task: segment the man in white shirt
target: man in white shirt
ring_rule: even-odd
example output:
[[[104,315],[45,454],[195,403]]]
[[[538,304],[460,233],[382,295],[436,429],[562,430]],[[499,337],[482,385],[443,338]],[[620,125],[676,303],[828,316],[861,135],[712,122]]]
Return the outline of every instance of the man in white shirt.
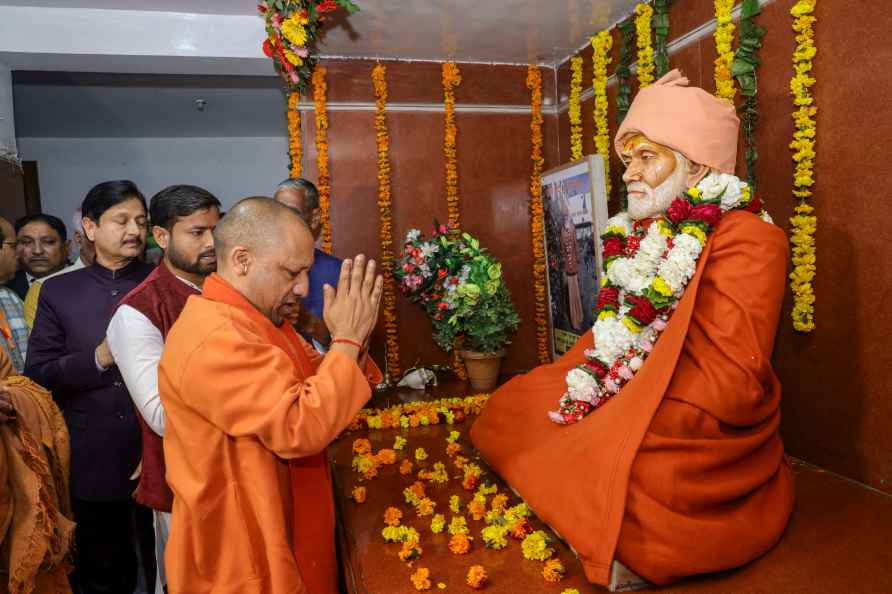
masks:
[[[217,268],[212,233],[220,217],[220,202],[206,190],[195,186],[177,185],[163,189],[150,200],[150,212],[152,231],[157,243],[164,251],[163,260],[153,272],[121,301],[108,327],[107,336],[109,349],[139,412],[142,431],[143,453],[139,485],[136,496],[138,502],[155,510],[155,542],[157,566],[156,593],[161,593],[166,582],[164,568],[164,549],[168,535],[173,494],[166,483],[162,441],[165,429],[165,416],[158,389],[158,367],[167,334],[191,295],[199,295],[205,278]]]

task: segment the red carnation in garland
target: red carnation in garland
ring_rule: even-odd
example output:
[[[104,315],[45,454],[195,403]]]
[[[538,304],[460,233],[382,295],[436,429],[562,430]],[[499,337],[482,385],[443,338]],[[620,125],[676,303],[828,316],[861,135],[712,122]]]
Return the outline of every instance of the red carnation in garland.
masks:
[[[338,6],[335,0],[325,0],[317,5],[316,9],[317,13],[323,13],[332,11],[337,10]]]
[[[632,257],[640,250],[641,237],[637,236],[631,236],[626,238],[626,245],[625,252],[627,257]]]
[[[619,305],[618,298],[619,300],[619,288],[605,287],[600,290],[598,297],[598,302],[596,308],[597,311],[601,311],[606,307],[611,306],[618,309]]]
[[[622,255],[623,247],[623,241],[618,237],[612,236],[603,240],[603,255],[604,259],[608,259]]]
[[[692,209],[690,202],[682,198],[676,198],[672,203],[667,211],[667,218],[675,225],[677,225],[688,218]]]
[[[692,209],[688,218],[694,220],[702,221],[711,227],[715,227],[719,224],[722,214],[720,207],[715,204],[703,204]]]
[[[607,374],[607,369],[604,364],[597,360],[589,360],[584,363],[584,366],[595,374],[599,379],[603,379]]]
[[[272,58],[274,53],[273,45],[268,37],[263,43],[263,52],[267,57]]]
[[[649,299],[643,297],[631,296],[627,296],[626,301],[634,305],[628,314],[644,326],[649,325],[656,317],[658,312]]]

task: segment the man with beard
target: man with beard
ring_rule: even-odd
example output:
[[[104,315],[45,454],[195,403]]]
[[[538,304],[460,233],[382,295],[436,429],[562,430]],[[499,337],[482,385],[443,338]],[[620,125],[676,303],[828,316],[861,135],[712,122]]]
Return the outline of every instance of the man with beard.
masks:
[[[695,88],[676,70],[638,93],[615,137],[614,148],[627,167],[622,179],[628,184],[628,209],[608,220],[602,234],[605,279],[599,293],[594,326],[562,358],[507,383],[494,393],[471,430],[471,440],[484,458],[578,553],[589,581],[617,585],[624,566],[648,581],[663,585],[687,576],[736,568],[762,555],[780,539],[793,508],[793,478],[779,434],[781,388],[770,362],[785,289],[787,243],[783,231],[771,223],[748,184],[734,176],[739,124],[733,105]],[[623,583],[642,581],[626,572]]]
[[[43,286],[26,359],[25,375],[51,391],[63,414],[71,436],[71,484],[72,506],[77,521],[75,571],[80,592],[132,592],[137,582],[133,527],[138,509],[131,498],[135,485],[131,478],[139,463],[141,449],[140,428],[135,408],[105,339],[109,321],[119,300],[144,280],[153,269],[138,260],[144,248],[146,232],[145,199],[133,181],[104,181],[90,190],[82,204],[84,232],[95,245],[96,257],[91,266],[50,279]]]
[[[164,251],[163,260],[148,277],[122,300],[110,322],[107,334],[109,347],[138,411],[142,434],[142,462],[136,501],[154,510],[156,564],[157,570],[155,592],[162,593],[166,584],[164,568],[164,550],[169,530],[173,495],[166,482],[162,440],[165,427],[164,410],[158,393],[158,368],[167,335],[191,295],[198,295],[206,277],[217,268],[212,234],[219,220],[220,201],[205,189],[189,185],[175,185],[161,190],[150,200],[150,219],[155,240]]]
[[[58,217],[45,214],[34,214],[18,219],[15,226],[17,245],[16,251],[21,268],[12,280],[7,284],[23,301],[32,284],[36,281],[63,269],[67,265],[68,249],[67,233],[65,225]]]

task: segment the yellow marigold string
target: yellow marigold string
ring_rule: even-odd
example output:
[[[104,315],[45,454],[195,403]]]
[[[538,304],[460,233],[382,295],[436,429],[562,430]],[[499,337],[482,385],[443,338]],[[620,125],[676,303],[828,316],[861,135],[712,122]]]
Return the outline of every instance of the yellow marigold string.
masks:
[[[583,57],[575,57],[571,59],[571,70],[570,91],[568,113],[570,125],[570,142],[571,160],[581,159],[583,155],[581,106],[580,102],[581,98],[582,79]]]
[[[813,207],[807,202],[813,195],[812,188],[815,184],[816,108],[811,90],[817,80],[812,76],[813,60],[817,52],[814,27],[816,20],[815,11],[817,0],[799,0],[791,9],[796,45],[793,56],[793,75],[789,84],[795,108],[792,115],[794,122],[794,138],[790,145],[795,163],[793,194],[798,203],[790,220],[793,270],[789,276],[794,303],[791,315],[794,329],[805,334],[814,330],[815,297],[813,284],[816,273],[816,244],[815,237],[817,222]]]
[[[550,362],[550,351],[548,343],[548,321],[546,305],[546,271],[544,229],[544,209],[541,191],[541,175],[544,164],[542,127],[543,123],[542,108],[542,87],[541,74],[537,66],[529,65],[526,86],[531,92],[531,159],[530,198],[531,242],[533,265],[534,317],[536,328],[537,358],[541,365]]]
[[[611,61],[610,51],[613,44],[613,39],[609,30],[605,30],[590,39],[593,49],[593,66],[594,116],[595,129],[594,142],[597,152],[603,157],[606,189],[606,193],[609,198],[611,191],[610,166],[610,133],[608,121],[608,101],[606,92],[608,75],[607,68]]]
[[[329,124],[327,110],[327,86],[326,79],[327,69],[318,65],[312,76],[315,110],[316,143],[318,178],[316,183],[319,195],[321,222],[321,246],[323,251],[330,254],[332,250],[332,241],[330,221],[330,189],[329,150],[327,138],[327,132]]]
[[[386,114],[387,88],[385,66],[378,64],[373,68],[372,76],[376,106],[375,124],[377,145],[379,230],[381,245],[379,260],[384,281],[382,301],[382,313],[386,347],[387,373],[390,378],[398,379],[401,375],[396,310],[396,292],[393,277],[393,235],[391,206],[392,202],[391,189],[389,147],[389,135],[387,127]]]
[[[635,8],[636,45],[638,49],[637,56],[637,76],[640,88],[644,88],[653,82],[655,69],[654,56],[654,51],[652,43],[652,24],[653,8],[645,3],[639,3]]]
[[[714,10],[717,24],[714,35],[716,46],[717,57],[714,63],[714,72],[716,88],[716,96],[725,99],[733,104],[736,94],[736,90],[731,72],[731,67],[734,57],[732,46],[735,28],[731,16],[734,0],[714,0]]]
[[[288,111],[287,115],[288,121],[289,145],[290,169],[290,177],[297,178],[301,176],[302,170],[301,118],[298,107],[300,93],[295,91],[289,94],[288,103]]]

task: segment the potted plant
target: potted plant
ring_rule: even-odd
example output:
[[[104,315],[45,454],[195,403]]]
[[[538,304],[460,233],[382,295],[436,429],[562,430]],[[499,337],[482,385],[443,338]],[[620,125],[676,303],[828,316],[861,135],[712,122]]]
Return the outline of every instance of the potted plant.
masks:
[[[520,321],[503,278],[501,264],[479,244],[478,240],[466,233],[459,234],[455,228],[435,223],[434,230],[429,239],[425,239],[418,229],[408,231],[402,251],[396,259],[394,273],[402,293],[423,307],[432,323],[434,341],[446,352],[452,351],[457,337],[463,337],[463,355],[471,384],[475,390],[486,391],[495,387],[501,362]]]

